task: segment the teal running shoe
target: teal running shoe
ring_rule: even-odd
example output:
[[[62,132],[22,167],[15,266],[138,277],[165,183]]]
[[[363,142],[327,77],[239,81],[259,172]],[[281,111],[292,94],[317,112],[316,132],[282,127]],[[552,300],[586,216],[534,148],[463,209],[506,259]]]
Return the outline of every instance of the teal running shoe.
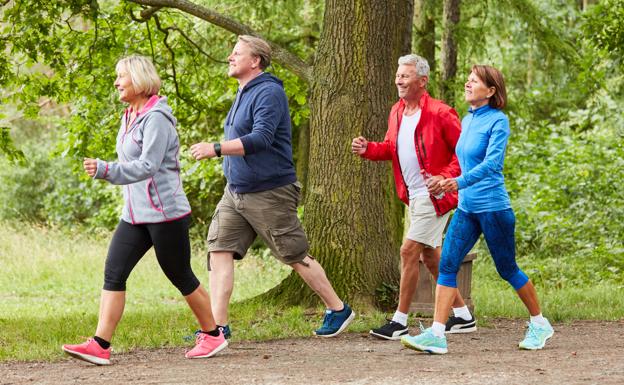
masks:
[[[519,343],[519,348],[527,350],[537,350],[542,349],[545,345],[546,341],[554,335],[554,330],[550,324],[545,326],[536,324],[538,323],[530,322],[524,340]]]
[[[414,336],[403,336],[401,339],[401,343],[406,347],[411,349],[434,354],[445,354],[448,352],[447,345],[447,341],[445,336],[439,337],[435,336],[431,328],[426,329],[420,324],[421,333]]]

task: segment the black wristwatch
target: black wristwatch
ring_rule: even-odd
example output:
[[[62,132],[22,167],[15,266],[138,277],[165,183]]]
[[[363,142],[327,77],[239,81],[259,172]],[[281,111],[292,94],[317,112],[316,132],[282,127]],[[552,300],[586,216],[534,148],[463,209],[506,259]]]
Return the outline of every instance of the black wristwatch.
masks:
[[[221,144],[217,142],[216,142],[214,143],[213,144],[215,153],[217,157],[221,157]]]

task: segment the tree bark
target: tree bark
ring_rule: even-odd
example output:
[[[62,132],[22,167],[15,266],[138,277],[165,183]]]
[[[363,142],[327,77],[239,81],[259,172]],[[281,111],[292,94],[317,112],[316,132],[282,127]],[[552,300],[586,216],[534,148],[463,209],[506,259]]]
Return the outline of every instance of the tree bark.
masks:
[[[310,105],[311,110],[309,162],[304,225],[311,242],[311,253],[323,266],[339,296],[350,301],[371,303],[382,284],[397,285],[399,277],[399,249],[402,236],[402,205],[397,197],[393,186],[390,162],[370,162],[350,153],[351,138],[361,135],[375,141],[382,141],[387,127],[387,113],[397,97],[393,82],[398,57],[406,53],[411,42],[410,28],[413,12],[409,2],[398,0],[377,1],[373,0],[346,1],[330,0],[326,2],[324,26],[315,59],[311,86]],[[295,302],[313,299],[312,293],[296,275],[292,274],[268,294]]]
[[[455,36],[455,32],[460,19],[460,0],[444,0],[443,17],[443,25],[441,55],[442,69],[439,87],[439,94],[440,98],[449,104],[454,105],[454,83],[457,70],[457,41]]]

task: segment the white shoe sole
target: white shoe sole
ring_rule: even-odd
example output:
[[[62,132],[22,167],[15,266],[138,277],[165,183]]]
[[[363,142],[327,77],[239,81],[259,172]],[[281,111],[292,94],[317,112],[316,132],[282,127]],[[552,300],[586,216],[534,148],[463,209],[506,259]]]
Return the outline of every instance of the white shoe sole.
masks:
[[[186,358],[192,359],[209,358],[215,355],[224,349],[228,346],[228,342],[226,339],[225,341],[212,351],[209,353],[205,355],[190,357],[186,356]]]
[[[328,335],[319,335],[314,332],[314,334],[318,337],[323,337],[327,338],[336,336],[346,329],[355,317],[355,313],[356,312],[352,311],[350,316],[345,320],[339,329],[335,333]]]
[[[464,327],[457,325],[456,325],[451,328],[451,330],[445,331],[445,334],[457,334],[474,332],[478,329],[476,325],[474,325],[470,327]]]
[[[536,347],[527,347],[521,346],[519,343],[519,348],[523,350],[530,350],[534,351],[535,350],[539,350],[543,349],[547,341],[554,335],[554,330],[551,334],[546,337],[544,341],[540,346]]]
[[[369,334],[377,338],[387,340],[400,340],[403,336],[408,334],[408,330],[406,330],[399,335],[393,336],[388,336],[381,334],[375,333],[372,329],[371,331],[370,329]]]
[[[81,353],[67,349],[63,347],[62,346],[62,350],[72,357],[88,362],[93,364],[102,366],[106,365],[110,365],[110,360],[86,354]]]

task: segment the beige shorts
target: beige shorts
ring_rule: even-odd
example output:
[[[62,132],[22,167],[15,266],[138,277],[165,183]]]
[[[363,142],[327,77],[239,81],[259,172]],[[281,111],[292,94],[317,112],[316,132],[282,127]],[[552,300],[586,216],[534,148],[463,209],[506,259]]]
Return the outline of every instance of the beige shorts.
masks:
[[[410,226],[405,238],[421,243],[430,248],[435,248],[441,246],[442,242],[443,233],[449,218],[450,212],[440,216],[437,215],[434,207],[429,196],[416,197],[410,200],[409,209]]]
[[[234,251],[234,259],[242,259],[258,234],[277,259],[286,264],[301,263],[308,254],[309,244],[305,233],[297,216],[297,209],[300,199],[301,185],[297,182],[292,184],[261,192],[240,194],[231,192],[227,185],[221,200],[218,204],[212,218],[207,237],[209,253],[215,251]]]

